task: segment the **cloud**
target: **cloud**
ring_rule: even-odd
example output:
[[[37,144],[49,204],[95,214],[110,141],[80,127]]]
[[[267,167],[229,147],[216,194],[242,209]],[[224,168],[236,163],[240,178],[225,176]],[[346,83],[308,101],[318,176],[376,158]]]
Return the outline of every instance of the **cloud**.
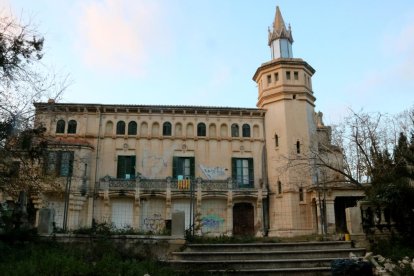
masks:
[[[161,33],[162,16],[160,7],[153,1],[102,0],[104,1],[90,0],[81,4],[80,9],[80,14],[77,20],[77,48],[80,52],[84,62],[94,70],[100,70],[111,74],[130,75],[135,76],[145,74],[145,69],[151,55],[160,43],[163,37]]]

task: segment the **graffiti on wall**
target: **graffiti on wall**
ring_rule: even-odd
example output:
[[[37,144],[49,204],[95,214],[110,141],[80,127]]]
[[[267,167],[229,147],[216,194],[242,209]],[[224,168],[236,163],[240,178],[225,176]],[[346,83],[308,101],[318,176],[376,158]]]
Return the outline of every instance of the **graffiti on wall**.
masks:
[[[207,178],[208,179],[210,180],[221,179],[219,178],[224,179],[226,175],[225,171],[226,169],[222,167],[207,167],[200,164],[199,166],[201,170]]]
[[[225,220],[223,218],[216,214],[208,214],[210,215],[202,216],[201,220],[202,226],[204,232],[219,231]]]
[[[165,222],[161,215],[162,214],[156,213],[149,216],[144,219],[144,230],[149,231],[156,232],[160,232],[164,229],[165,225]]]

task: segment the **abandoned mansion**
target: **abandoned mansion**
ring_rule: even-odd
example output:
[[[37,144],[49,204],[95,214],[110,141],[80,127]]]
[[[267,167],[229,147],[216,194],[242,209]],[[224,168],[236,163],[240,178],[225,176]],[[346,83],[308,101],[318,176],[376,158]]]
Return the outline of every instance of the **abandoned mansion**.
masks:
[[[44,125],[49,142],[45,173],[56,175],[56,181],[61,183],[62,191],[46,190],[35,199],[35,209],[54,209],[54,220],[56,227],[70,230],[90,226],[93,222],[111,223],[118,228],[130,228],[143,233],[162,233],[171,226],[172,214],[183,211],[185,218],[185,227],[193,229],[200,235],[213,235],[292,236],[345,231],[345,208],[352,206],[363,195],[362,191],[346,183],[341,175],[318,165],[314,157],[323,155],[341,167],[342,151],[330,144],[330,127],[323,124],[322,113],[314,111],[316,98],[312,88],[312,76],[316,71],[304,60],[293,57],[291,28],[286,26],[277,7],[273,25],[269,32],[270,60],[259,66],[253,76],[258,88],[257,108],[157,105],[126,104],[122,105],[78,103],[58,103],[52,100],[36,103],[35,125]]]

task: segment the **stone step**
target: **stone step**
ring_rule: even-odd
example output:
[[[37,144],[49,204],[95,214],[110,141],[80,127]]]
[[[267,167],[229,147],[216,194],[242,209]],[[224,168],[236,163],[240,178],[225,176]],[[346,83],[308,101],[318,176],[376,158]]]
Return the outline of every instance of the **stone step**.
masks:
[[[191,251],[200,252],[210,252],[233,251],[243,252],[250,251],[256,251],[260,248],[261,251],[267,250],[270,251],[282,251],[297,250],[328,249],[333,247],[337,249],[344,248],[344,249],[353,247],[352,246],[351,242],[339,241],[328,241],[324,242],[294,242],[286,243],[288,242],[278,243],[249,243],[227,244],[188,244],[185,251],[193,252]]]
[[[282,276],[280,275],[287,276],[285,275],[292,276],[328,276],[332,275],[331,268],[329,267],[318,267],[314,268],[303,268],[269,269],[246,269],[234,271],[228,270],[217,270],[207,271],[214,275],[231,275],[236,274],[239,276],[247,275],[246,276],[256,275],[265,276]]]
[[[171,260],[169,263],[175,268],[179,270],[194,271],[231,271],[254,270],[262,270],[277,269],[292,270],[300,268],[301,270],[308,269],[314,269],[330,267],[332,261],[337,258],[318,258],[310,259],[284,259],[262,260],[244,260],[212,261],[207,260],[203,261],[183,260]]]
[[[290,259],[322,258],[326,257],[337,258],[348,258],[351,252],[357,256],[363,256],[365,253],[365,249],[361,248],[334,249],[310,250],[268,251],[263,251],[259,249],[248,251],[232,251],[210,252],[198,252],[192,251],[186,252],[173,252],[171,256],[173,260],[211,260],[209,261],[218,260],[257,260]]]

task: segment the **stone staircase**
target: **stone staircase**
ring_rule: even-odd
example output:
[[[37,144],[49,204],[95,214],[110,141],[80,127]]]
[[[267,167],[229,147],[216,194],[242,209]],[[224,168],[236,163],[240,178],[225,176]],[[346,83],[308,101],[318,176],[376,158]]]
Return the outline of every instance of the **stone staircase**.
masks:
[[[330,265],[332,260],[349,258],[351,252],[357,256],[362,256],[366,253],[364,248],[353,248],[351,242],[337,241],[326,241],[324,242],[301,242],[279,243],[257,243],[235,244],[188,244],[184,252],[172,252],[169,262],[172,267],[176,269],[195,273],[200,272],[226,275],[230,274],[245,275],[331,275],[331,269]]]

